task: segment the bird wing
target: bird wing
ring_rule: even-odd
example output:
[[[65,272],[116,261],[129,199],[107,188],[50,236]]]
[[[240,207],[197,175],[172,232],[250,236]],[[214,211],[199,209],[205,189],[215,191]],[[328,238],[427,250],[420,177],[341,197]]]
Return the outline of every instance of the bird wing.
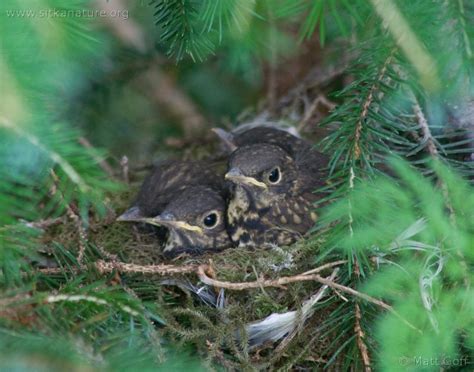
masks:
[[[329,157],[318,151],[313,146],[308,146],[297,153],[295,159],[298,166],[300,177],[299,182],[301,194],[312,193],[317,189],[322,187],[326,184],[327,176],[327,169],[329,162]]]

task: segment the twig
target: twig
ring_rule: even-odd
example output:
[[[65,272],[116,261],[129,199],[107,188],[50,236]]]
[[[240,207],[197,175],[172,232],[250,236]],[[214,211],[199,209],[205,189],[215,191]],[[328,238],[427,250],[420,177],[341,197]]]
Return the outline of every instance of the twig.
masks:
[[[118,262],[106,262],[102,260],[98,260],[90,266],[103,274],[111,273],[115,271],[122,273],[147,274],[167,275],[191,273],[196,272],[198,267],[197,265],[168,265],[164,264],[156,265],[141,265]],[[47,275],[54,275],[63,273],[65,269],[57,268],[45,268],[37,270],[37,272]],[[78,269],[73,269],[73,271],[78,272]]]
[[[374,304],[392,313],[405,323],[406,325],[420,333],[423,332],[405,319],[389,305],[384,302],[364,293],[358,291],[346,286],[340,284],[316,274],[310,275],[301,275],[301,274],[289,277],[283,277],[273,280],[265,280],[261,279],[253,282],[243,282],[237,283],[221,281],[210,278],[205,274],[206,265],[200,265],[197,269],[197,273],[201,281],[205,284],[212,285],[216,287],[234,290],[243,290],[251,288],[268,287],[279,287],[286,284],[304,281],[316,281],[329,286],[330,287],[352,295]]]
[[[389,311],[393,311],[392,307],[382,301],[372,297],[364,293],[355,290],[351,288],[340,284],[316,274],[308,275],[301,275],[301,274],[293,276],[281,277],[277,279],[258,279],[252,282],[238,282],[236,283],[216,280],[208,277],[205,272],[206,265],[202,265],[198,267],[197,272],[201,281],[206,284],[221,288],[224,288],[234,290],[243,290],[251,288],[270,287],[280,287],[280,286],[296,282],[307,281],[316,281],[352,295],[377,305]]]
[[[368,348],[364,340],[365,335],[362,328],[361,323],[362,316],[359,304],[355,301],[355,319],[354,330],[356,337],[357,346],[359,350],[362,360],[364,367],[364,372],[371,372],[371,368],[370,359],[368,352]],[[357,278],[360,279],[360,269],[359,264],[357,259],[355,257],[354,262],[354,272]]]
[[[414,103],[413,108],[416,118],[421,130],[423,137],[423,141],[426,141],[426,148],[431,157],[436,159],[439,155],[438,151],[434,142],[434,139],[431,133],[428,123],[420,106],[416,98],[413,93],[413,97]]]
[[[129,161],[127,156],[125,155],[121,157],[120,163],[122,171],[122,175],[124,182],[128,184],[130,183],[129,174]]]
[[[138,51],[144,53],[147,49],[145,34],[139,24],[129,17],[127,19],[120,17],[107,16],[101,18],[108,27],[122,43],[137,50]],[[107,1],[99,0],[95,0],[96,7],[106,12],[106,14],[119,14],[119,12],[129,11],[128,10],[122,0]]]
[[[299,275],[288,277],[283,277],[273,280],[266,280],[262,279],[252,282],[234,283],[221,281],[208,277],[205,272],[209,265],[168,265],[164,264],[156,265],[139,265],[120,262],[107,262],[100,260],[92,264],[101,274],[110,273],[116,270],[123,273],[151,274],[160,275],[168,275],[192,273],[196,273],[204,284],[211,285],[220,288],[225,288],[235,290],[242,290],[251,288],[268,287],[280,287],[286,284],[303,281],[317,281],[330,287],[363,299],[380,307],[391,312],[411,328],[421,333],[419,329],[413,325],[396,312],[393,307],[387,304],[382,301],[343,285],[336,283],[333,281],[315,274],[311,275]],[[48,275],[60,274],[65,271],[60,268],[47,268],[37,270],[37,272]],[[78,268],[72,271],[79,272]]]
[[[347,263],[347,260],[337,260],[339,261],[332,262],[322,265],[318,267],[305,272],[300,275],[306,275],[315,274],[320,272],[326,269],[341,265]]]
[[[100,260],[95,263],[96,268],[102,273],[111,272],[115,270],[124,273],[132,273],[155,274],[163,275],[172,274],[176,274],[191,273],[196,271],[197,265],[168,265],[164,264],[154,265],[148,265],[144,266],[140,265],[118,262],[112,263]]]
[[[29,222],[24,222],[27,227],[39,229],[43,230],[49,228],[49,227],[61,224],[65,222],[65,218],[63,217],[59,217],[55,218],[52,218]]]
[[[368,115],[370,106],[373,102],[374,96],[377,89],[380,83],[384,77],[388,67],[391,62],[393,58],[395,53],[399,49],[394,48],[388,57],[385,61],[377,77],[376,81],[371,86],[362,106],[362,111],[357,122],[354,135],[354,144],[353,155],[356,160],[360,158],[361,152],[359,144],[364,121]]]
[[[356,334],[357,343],[362,359],[364,367],[364,372],[372,372],[371,366],[370,359],[367,346],[364,341],[365,335],[362,329],[361,324],[361,318],[362,318],[359,304],[356,301],[355,306],[355,323],[354,330]]]
[[[322,86],[333,80],[341,75],[347,70],[347,66],[350,61],[355,58],[355,55],[345,55],[341,64],[337,66],[328,66],[326,69],[319,66],[311,70],[297,87],[294,88],[279,100],[278,105],[279,109],[286,106],[302,93],[303,91],[321,86]]]
[[[298,125],[297,129],[300,133],[304,129],[312,118],[319,106],[321,104],[325,106],[330,110],[334,109],[336,106],[333,102],[329,101],[323,94],[319,94],[312,102],[310,107],[306,110],[302,119]]]
[[[110,253],[105,250],[102,245],[96,245],[96,247],[99,252],[103,257],[107,258],[110,262],[114,263],[118,262],[118,256],[115,254]]]

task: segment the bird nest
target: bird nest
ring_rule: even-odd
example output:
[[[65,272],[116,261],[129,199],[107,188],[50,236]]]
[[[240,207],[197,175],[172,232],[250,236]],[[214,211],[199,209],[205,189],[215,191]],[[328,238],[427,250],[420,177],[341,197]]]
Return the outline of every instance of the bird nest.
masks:
[[[163,336],[185,347],[192,347],[211,364],[217,363],[230,370],[284,368],[319,369],[323,367],[338,370],[341,362],[336,350],[346,339],[333,333],[324,323],[345,298],[336,291],[330,291],[339,267],[345,261],[335,261],[316,264],[315,259],[323,238],[319,237],[305,238],[290,246],[275,246],[263,249],[230,248],[222,252],[195,257],[182,256],[170,261],[163,261],[155,233],[145,233],[132,224],[116,223],[116,216],[130,206],[145,175],[131,171],[132,181],[125,191],[110,196],[110,209],[106,218],[96,219],[92,218],[86,235],[73,217],[48,227],[43,237],[44,246],[50,249],[58,243],[78,259],[80,267],[73,269],[73,274],[88,270],[108,279],[108,285],[122,285],[126,291],[143,300],[156,303],[163,321],[160,326]],[[291,109],[294,118],[295,102],[301,100],[302,89],[296,90],[280,103],[285,110]],[[186,145],[182,155],[186,158],[200,159],[207,156],[199,147]],[[310,110],[301,116],[302,130],[314,113]],[[41,270],[48,275],[63,269],[48,267]],[[254,121],[261,121],[268,113],[262,112]]]
[[[165,337],[187,346],[191,345],[211,362],[216,362],[232,369],[254,366],[279,367],[296,365],[314,368],[327,362],[326,350],[334,336],[326,333],[319,326],[335,305],[326,301],[329,291],[326,285],[319,280],[326,278],[337,268],[338,263],[323,266],[321,270],[314,272],[314,258],[321,241],[317,239],[304,239],[291,246],[249,250],[240,248],[229,249],[219,253],[195,257],[183,256],[171,261],[163,261],[155,234],[139,231],[135,225],[114,222],[116,214],[111,208],[107,217],[99,219],[91,219],[86,237],[73,219],[63,220],[46,228],[42,240],[47,252],[59,245],[82,261],[82,269],[76,268],[72,271],[82,275],[84,269],[98,273],[99,277],[108,277],[110,285],[122,285],[141,299],[155,302],[161,310],[163,322],[161,329]],[[117,211],[122,211],[129,205],[138,187],[137,181],[126,191],[111,196],[110,205]],[[64,269],[52,266],[41,269],[45,274],[53,274]]]

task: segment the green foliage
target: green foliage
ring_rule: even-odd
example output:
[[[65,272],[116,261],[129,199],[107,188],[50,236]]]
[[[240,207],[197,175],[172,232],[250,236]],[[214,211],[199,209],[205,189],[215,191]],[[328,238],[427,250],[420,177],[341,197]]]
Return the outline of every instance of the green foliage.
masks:
[[[160,25],[163,30],[161,37],[163,41],[169,44],[169,56],[175,56],[179,61],[186,54],[190,55],[193,60],[202,60],[204,56],[212,50],[213,46],[210,40],[202,36],[199,27],[197,20],[197,4],[191,0],[159,0],[153,2],[155,9],[156,24]]]
[[[141,302],[121,289],[107,286],[94,275],[78,277],[70,274],[80,265],[73,253],[56,243],[55,255],[65,272],[57,279],[38,275],[31,264],[41,259],[38,251],[45,232],[34,223],[55,219],[66,214],[75,220],[75,229],[87,229],[90,219],[104,217],[107,207],[107,193],[119,191],[120,185],[104,174],[99,164],[105,156],[104,152],[82,146],[79,141],[81,133],[66,122],[57,120],[64,103],[63,89],[69,93],[81,84],[97,54],[97,39],[93,36],[86,17],[41,16],[41,12],[59,10],[72,13],[86,9],[87,1],[64,2],[57,0],[50,0],[27,4],[21,1],[9,0],[0,4],[0,74],[5,94],[0,105],[0,310],[2,320],[0,326],[0,364],[7,369],[63,370],[67,368],[95,368],[102,364],[102,369],[123,370],[142,366],[146,370],[153,370],[159,362],[160,340],[155,329],[155,323],[160,321],[155,308],[145,308]]]
[[[433,166],[438,181],[436,186],[401,160],[391,162],[398,178],[377,177],[374,181],[357,184],[349,200],[341,200],[329,208],[321,224],[339,223],[343,228],[330,230],[327,246],[338,250],[352,262],[356,259],[366,279],[358,287],[365,292],[385,300],[393,305],[394,312],[378,316],[377,325],[374,335],[378,344],[378,362],[382,370],[400,370],[400,361],[414,368],[422,361],[426,362],[434,358],[452,360],[463,357],[472,358],[472,345],[464,341],[472,339],[474,328],[472,316],[474,294],[472,289],[474,257],[473,253],[474,219],[474,200],[472,186],[438,161]]]
[[[236,48],[243,42],[253,44],[250,54],[265,57],[265,53],[261,53],[261,49],[271,41],[267,37],[273,32],[281,32],[284,38],[295,39],[293,34],[283,31],[288,25],[299,24],[299,37],[300,41],[311,38],[317,28],[321,45],[329,38],[342,35],[348,37],[352,20],[362,25],[362,19],[370,10],[365,1],[358,1],[354,2],[333,0],[245,0],[241,1],[231,0],[210,0],[201,2],[184,0],[175,1],[161,0],[153,0],[155,21],[162,29],[160,41],[167,45],[169,55],[174,57],[179,61],[187,54],[194,60],[202,60],[210,53],[215,52],[218,46]],[[276,37],[272,52],[282,51],[286,44],[280,45],[280,38]],[[280,26],[275,29],[275,23]]]
[[[467,176],[472,176],[474,172],[472,163],[463,161],[463,154],[472,153],[474,144],[467,139],[472,128],[451,123],[452,106],[465,106],[473,90],[472,81],[473,70],[472,59],[460,45],[465,43],[466,32],[473,32],[473,27],[447,27],[448,20],[461,15],[445,2],[435,2],[427,13],[423,2],[405,3],[398,9],[406,20],[409,28],[400,31],[412,34],[427,54],[428,62],[435,66],[431,82],[427,82],[417,69],[417,61],[406,54],[408,46],[378,22],[366,39],[357,46],[358,57],[352,67],[354,81],[335,95],[343,103],[325,120],[326,126],[339,122],[339,127],[324,140],[325,148],[334,150],[330,168],[336,182],[343,182],[339,191],[346,192],[355,179],[370,177],[381,170],[386,154],[395,154],[406,157],[415,165],[426,170],[425,164],[431,157],[439,157]],[[462,16],[472,18],[474,11],[470,8],[469,13],[465,10]],[[449,85],[440,89],[440,81],[450,81]],[[421,25],[428,22],[432,27],[428,28]],[[460,20],[451,22],[458,26]]]
[[[472,219],[469,204],[450,209],[455,203],[452,193],[464,198],[473,193],[469,185],[448,172],[446,166],[469,179],[474,175],[473,163],[465,160],[474,150],[474,144],[470,138],[471,126],[458,125],[454,107],[469,105],[473,89],[472,82],[473,64],[469,49],[473,27],[464,21],[474,17],[472,6],[462,8],[464,2],[452,3],[435,1],[428,7],[426,2],[400,2],[386,3],[373,1],[374,9],[365,15],[365,23],[373,27],[355,27],[360,39],[354,47],[356,58],[351,67],[353,81],[333,96],[342,102],[323,122],[334,129],[322,142],[331,155],[332,192],[327,200],[342,199],[328,210],[319,227],[330,228],[325,248],[317,256],[317,261],[343,253],[348,259],[347,271],[352,285],[392,303],[397,314],[380,316],[371,304],[360,303],[362,318],[359,322],[365,334],[369,355],[376,356],[382,370],[398,370],[408,365],[416,368],[417,361],[446,356],[450,358],[471,355],[462,341],[472,327],[468,314],[471,310],[467,305],[455,325],[447,314],[470,297],[469,252],[473,234],[472,227],[466,228]],[[334,333],[352,334],[356,321],[354,304],[345,308],[347,320],[333,326]],[[346,356],[356,363],[361,363],[360,339],[355,336],[344,345]],[[395,154],[404,158],[421,173],[397,163],[397,178],[388,178],[394,173],[387,164],[387,158]],[[439,189],[432,186],[433,178],[441,183]],[[436,168],[428,165],[437,159]],[[455,218],[460,225],[452,225]],[[431,177],[425,180],[420,174]],[[396,18],[397,24],[389,23]],[[331,315],[329,322],[337,316]]]
[[[291,36],[286,33],[284,39],[276,38],[274,42],[270,40],[272,33],[278,32],[274,26],[274,14],[279,12],[274,7],[274,3],[269,0],[259,0],[231,1],[223,0],[198,2],[188,1],[166,1],[156,0],[154,2],[156,23],[163,29],[160,35],[160,41],[168,47],[168,55],[173,56],[179,61],[188,55],[195,61],[202,61],[210,54],[216,52],[217,47],[224,51],[225,56],[227,50],[235,55],[232,59],[232,65],[239,65],[250,57],[253,61],[256,57],[268,57],[268,51],[277,52],[286,47],[285,43],[280,43]]]

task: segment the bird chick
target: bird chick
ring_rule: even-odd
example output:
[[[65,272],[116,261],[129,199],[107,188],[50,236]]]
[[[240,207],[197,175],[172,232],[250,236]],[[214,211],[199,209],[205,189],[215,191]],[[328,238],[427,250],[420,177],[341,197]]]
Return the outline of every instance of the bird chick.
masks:
[[[293,243],[313,226],[317,218],[313,204],[319,197],[314,191],[325,184],[324,168],[328,165],[326,156],[313,149],[309,142],[278,129],[258,126],[232,138],[226,136],[227,143],[233,143],[236,149],[230,156],[225,179],[233,183],[227,214],[230,238],[240,246],[261,246],[267,244],[287,245]]]
[[[232,244],[225,227],[225,192],[223,176],[218,174],[213,167],[202,162],[182,161],[167,161],[158,165],[144,182],[132,207],[131,207],[116,220],[123,221],[140,222],[158,226],[160,230],[165,232],[163,255],[168,258],[184,253],[197,254],[229,248]]]

